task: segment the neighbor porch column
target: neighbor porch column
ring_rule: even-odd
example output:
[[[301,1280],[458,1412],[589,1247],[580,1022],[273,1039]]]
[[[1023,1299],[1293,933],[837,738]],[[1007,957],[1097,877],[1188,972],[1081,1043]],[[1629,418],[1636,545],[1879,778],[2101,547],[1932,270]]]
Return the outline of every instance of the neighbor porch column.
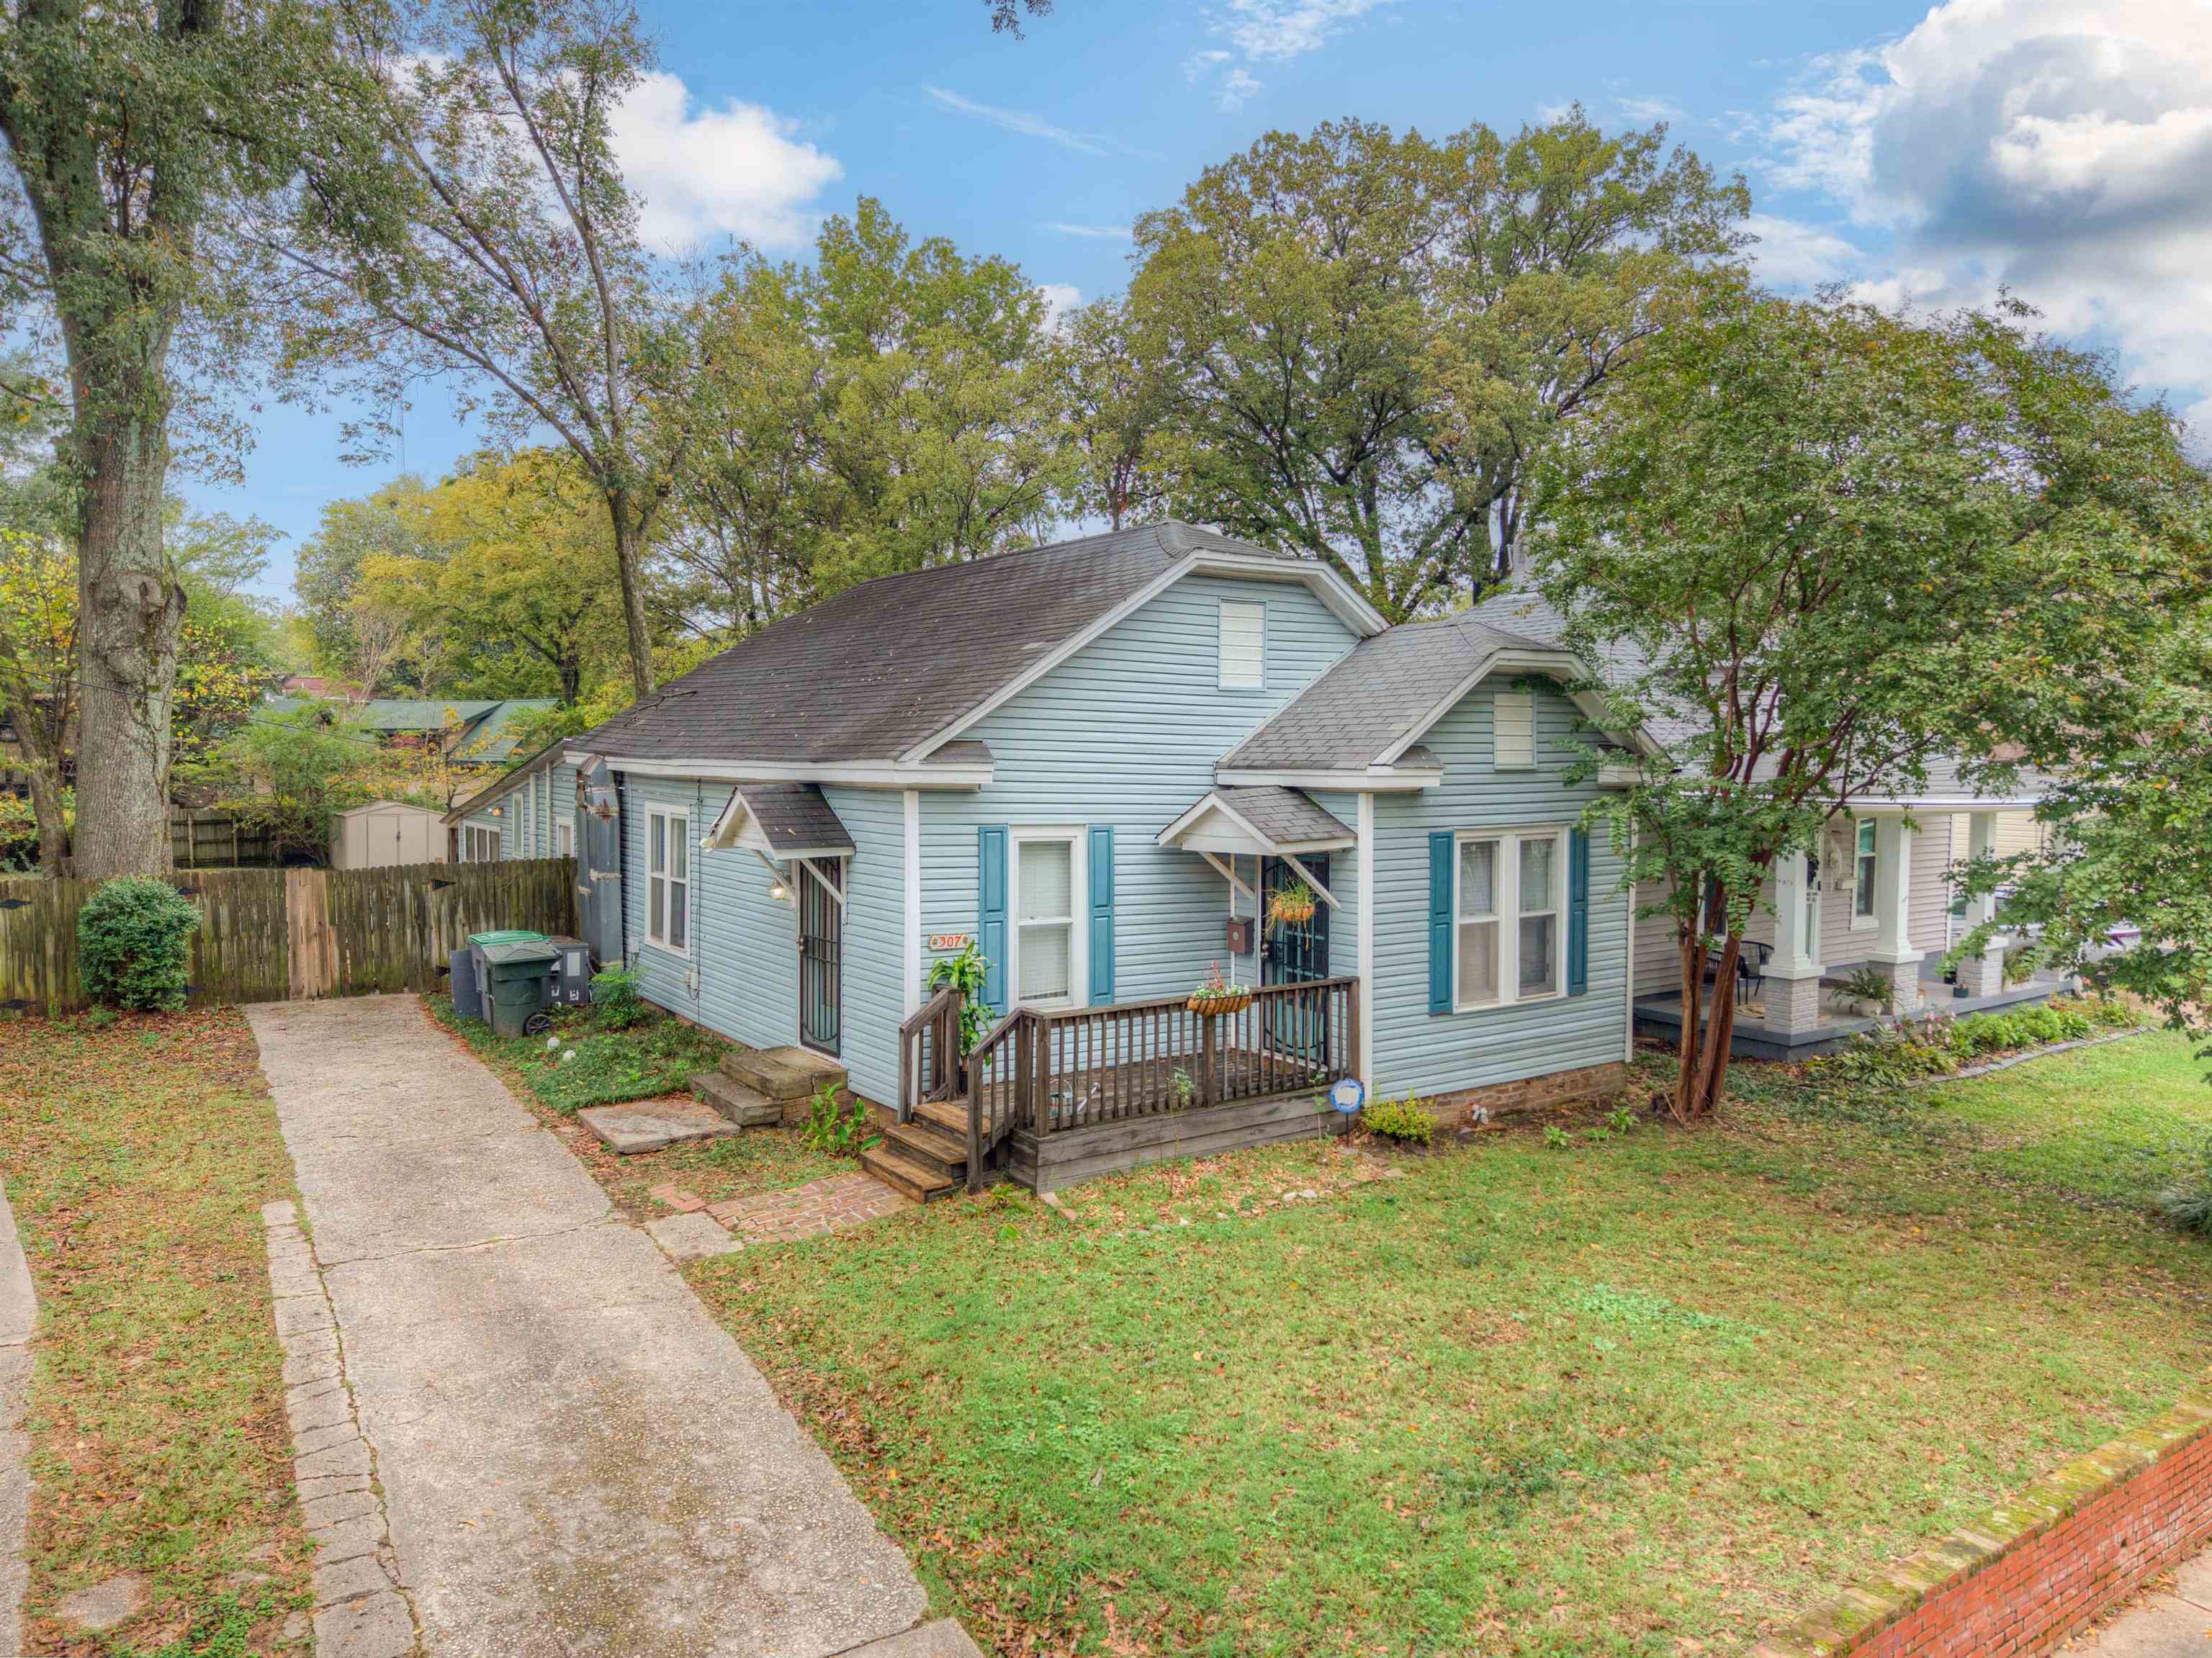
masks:
[[[1775,861],[1771,888],[1774,913],[1774,953],[1766,968],[1764,996],[1765,1025],[1778,1035],[1808,1031],[1819,1026],[1821,1013],[1820,943],[1807,853],[1795,851],[1784,853]]]
[[[1903,815],[1886,815],[1876,819],[1876,860],[1875,907],[1876,940],[1868,959],[1887,975],[1893,987],[1893,1011],[1901,1016],[1918,1012],[1922,1005],[1919,971],[1922,953],[1911,946],[1910,926],[1911,861],[1916,830]]]
[[[1356,926],[1358,969],[1360,982],[1358,993],[1358,1039],[1360,1084],[1371,1096],[1376,1067],[1373,1031],[1376,987],[1375,975],[1375,932],[1377,895],[1376,878],[1375,794],[1364,791],[1358,795],[1356,858],[1358,889]]]
[[[1958,983],[1968,996],[1993,996],[2003,988],[2002,964],[2005,945],[1994,937],[1982,952],[1960,960],[1957,975]],[[1976,859],[1994,855],[1996,843],[1996,813],[1993,811],[1976,811],[1970,814],[1968,856]],[[1968,932],[1995,920],[1996,895],[1987,893],[1968,899],[1962,923]]]

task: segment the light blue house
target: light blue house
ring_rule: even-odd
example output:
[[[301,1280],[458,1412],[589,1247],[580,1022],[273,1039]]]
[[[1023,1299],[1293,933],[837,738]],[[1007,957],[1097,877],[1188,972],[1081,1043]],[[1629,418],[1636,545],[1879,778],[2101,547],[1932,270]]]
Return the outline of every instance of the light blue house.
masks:
[[[1611,854],[1573,828],[1596,784],[1565,781],[1591,731],[1563,686],[1579,676],[1563,653],[1473,615],[1391,629],[1328,568],[1170,522],[865,583],[751,636],[599,729],[547,753],[456,815],[456,829],[510,857],[573,850],[579,774],[621,825],[616,867],[580,870],[586,891],[621,891],[620,945],[652,1001],[757,1049],[811,1051],[842,1066],[853,1090],[897,1115],[877,1169],[923,1195],[992,1164],[1044,1187],[1147,1158],[1316,1132],[1316,1098],[1345,1077],[1376,1096],[1421,1096],[1463,1111],[1595,1094],[1616,1085],[1631,1043],[1630,905]],[[973,942],[987,959],[993,1032],[962,1064],[929,968]],[[1190,997],[1217,967],[1233,994],[1193,1008]]]

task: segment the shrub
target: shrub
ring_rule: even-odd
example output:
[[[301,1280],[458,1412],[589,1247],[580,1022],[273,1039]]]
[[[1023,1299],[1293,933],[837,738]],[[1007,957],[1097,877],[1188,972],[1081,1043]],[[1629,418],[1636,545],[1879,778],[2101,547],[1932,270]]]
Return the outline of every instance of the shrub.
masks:
[[[2212,1236],[2212,1142],[2208,1142],[2194,1169],[2158,1196],[2157,1206],[2160,1212],[2183,1230],[2203,1236]]]
[[[2055,998],[2047,1005],[2057,1012],[2078,1014],[2092,1027],[2109,1029],[2131,1028],[2138,1023],[2137,1015],[2116,996],[2099,994]]]
[[[856,1096],[847,1105],[840,1104],[838,1085],[825,1081],[811,1098],[805,1132],[807,1141],[813,1148],[838,1156],[856,1157],[872,1139],[866,1107]]]
[[[1363,1126],[1372,1134],[1401,1143],[1425,1145],[1431,1143],[1439,1121],[1434,1113],[1416,1099],[1408,1098],[1399,1100],[1378,1100],[1364,1106],[1360,1114]]]
[[[2081,1040],[2091,1034],[2092,1026],[2087,1015],[2075,1008],[2027,1007],[2004,1012],[1974,1015],[1958,1022],[1952,1033],[1952,1048],[1960,1059],[1972,1059],[1988,1054],[2035,1048],[2063,1042]]]
[[[87,994],[98,1002],[134,1011],[174,1010],[185,1005],[191,939],[199,923],[198,909],[167,883],[147,878],[120,878],[104,883],[82,906],[77,923],[81,977]]]
[[[602,969],[592,980],[592,1016],[598,1024],[610,1029],[628,1029],[645,1021],[649,1011],[638,990],[638,972],[634,967],[613,966]]]
[[[1878,967],[1870,964],[1859,967],[1843,978],[1839,987],[1844,996],[1853,1000],[1875,1003],[1885,1010],[1890,1008],[1893,1003],[1895,987],[1889,975]]]
[[[1808,1078],[1881,1085],[1897,1084],[1948,1073],[1955,1066],[1951,1047],[1929,1038],[1929,1030],[1910,1026],[1882,1027],[1859,1035],[1838,1054],[1808,1060],[1805,1069]]]

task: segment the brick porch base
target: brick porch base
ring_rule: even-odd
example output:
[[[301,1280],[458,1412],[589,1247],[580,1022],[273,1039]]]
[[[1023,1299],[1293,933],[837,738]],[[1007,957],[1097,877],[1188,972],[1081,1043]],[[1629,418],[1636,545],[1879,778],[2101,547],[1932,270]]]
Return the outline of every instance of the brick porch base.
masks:
[[[1431,1097],[1428,1102],[1445,1121],[1462,1117],[1473,1121],[1479,1108],[1487,1117],[1525,1113],[1568,1102],[1604,1101],[1626,1090],[1632,1072],[1625,1062],[1610,1063],[1450,1092]]]

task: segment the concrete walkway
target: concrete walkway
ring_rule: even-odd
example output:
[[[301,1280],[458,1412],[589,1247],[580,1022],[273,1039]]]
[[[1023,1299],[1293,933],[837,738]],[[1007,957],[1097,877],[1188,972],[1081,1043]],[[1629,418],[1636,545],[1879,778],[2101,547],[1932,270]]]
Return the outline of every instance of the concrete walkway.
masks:
[[[21,1643],[21,1604],[27,1581],[23,1553],[29,1491],[28,1436],[21,1430],[32,1366],[29,1342],[35,1328],[35,1303],[32,1282],[3,1187],[0,1185],[0,1658],[16,1658]]]
[[[2100,1658],[2212,1658],[2212,1552],[2187,1563],[2177,1570],[2172,1590],[2147,1594],[2108,1623],[2069,1642],[2063,1650],[2066,1654],[2094,1654]]]
[[[429,1023],[414,997],[376,997],[247,1008],[296,1173],[314,1260],[335,1319],[343,1375],[382,1495],[396,1571],[432,1658],[825,1658],[911,1629],[926,1601],[906,1560],[653,1243],[617,1216],[591,1175],[483,1067]]]

